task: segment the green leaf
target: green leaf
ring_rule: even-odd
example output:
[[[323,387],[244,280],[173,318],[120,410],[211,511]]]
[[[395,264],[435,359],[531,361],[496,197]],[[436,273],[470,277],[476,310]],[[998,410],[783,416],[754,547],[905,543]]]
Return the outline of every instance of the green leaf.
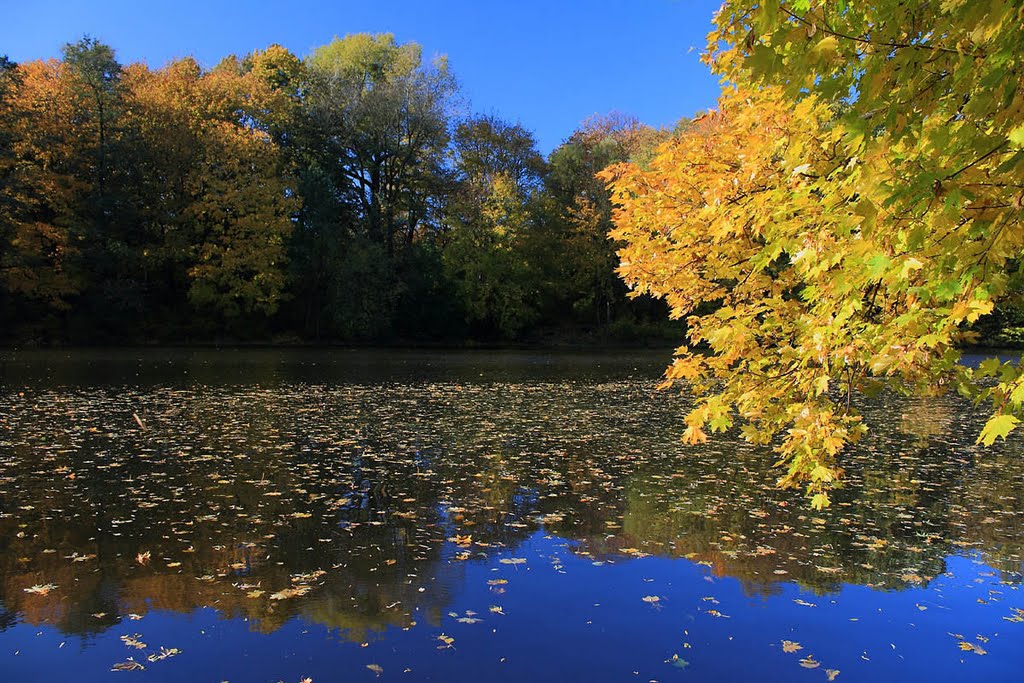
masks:
[[[881,276],[890,265],[890,259],[883,254],[877,254],[867,261],[867,272],[870,278],[877,278]]]
[[[979,376],[985,377],[990,376],[994,376],[998,371],[1001,366],[1000,359],[993,357],[983,360],[978,366]]]
[[[829,56],[836,52],[838,45],[838,39],[834,36],[827,36],[819,41],[812,50],[812,53]]]
[[[1005,440],[1007,434],[1015,428],[1019,424],[1020,420],[1014,416],[1009,414],[998,414],[989,419],[978,438],[977,443],[981,443],[986,446],[990,446],[995,442],[996,438],[1001,437]]]
[[[1007,138],[1013,143],[1020,146],[1024,146],[1024,124],[1022,124],[1011,130]]]

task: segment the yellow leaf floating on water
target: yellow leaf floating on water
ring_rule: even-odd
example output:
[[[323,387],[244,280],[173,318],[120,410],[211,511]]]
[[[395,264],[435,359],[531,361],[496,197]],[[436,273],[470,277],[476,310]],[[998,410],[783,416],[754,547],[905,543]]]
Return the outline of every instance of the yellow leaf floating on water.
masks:
[[[58,586],[54,584],[48,584],[42,585],[38,584],[24,589],[25,593],[41,595],[45,596]]]
[[[147,660],[151,662],[154,662],[166,659],[180,654],[182,652],[177,648],[166,648],[161,646],[159,652],[148,655]]]
[[[374,663],[375,664],[370,664],[366,665],[366,668],[372,671],[379,676],[383,673],[383,668],[379,665]]]
[[[661,601],[659,596],[644,596],[641,600],[650,604],[655,604]]]
[[[834,669],[825,669],[825,673],[829,682],[834,681],[836,677],[840,674],[840,670]]]
[[[504,558],[499,561],[503,564],[515,565],[526,564],[526,558]]]
[[[284,589],[275,593],[270,596],[270,600],[283,600],[304,595],[310,591],[312,587],[300,585],[295,587]]]
[[[820,667],[821,663],[815,660],[812,655],[809,655],[805,658],[800,660],[800,665],[805,668],[810,669],[814,669]]]
[[[138,649],[145,649],[148,645],[141,641],[141,634],[134,634],[132,635],[122,635],[120,638],[125,645],[131,647]]]
[[[438,640],[442,642],[442,645],[438,646],[438,649],[445,649],[452,648],[455,639],[442,633],[442,634],[438,636]]]
[[[961,641],[959,644],[960,649],[964,651],[971,651],[978,655],[986,655],[987,651],[980,646],[966,641]]]
[[[144,670],[145,666],[140,663],[135,661],[131,657],[127,661],[114,664],[111,669],[113,671],[127,671]]]
[[[782,643],[783,652],[788,653],[793,653],[798,651],[802,649],[802,646],[798,643],[793,641],[787,640],[783,640]]]

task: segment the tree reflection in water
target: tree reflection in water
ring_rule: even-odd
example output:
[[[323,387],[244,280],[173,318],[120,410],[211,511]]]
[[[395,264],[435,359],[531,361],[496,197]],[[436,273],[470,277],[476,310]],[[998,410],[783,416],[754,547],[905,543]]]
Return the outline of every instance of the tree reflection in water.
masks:
[[[889,591],[924,586],[946,571],[947,557],[975,550],[1010,583],[1021,580],[1024,467],[1015,442],[978,454],[972,445],[980,417],[955,400],[880,399],[864,408],[876,430],[847,462],[846,484],[829,510],[812,513],[799,492],[777,490],[771,452],[726,437],[701,448],[684,448],[676,438],[686,397],[655,393],[649,374],[572,378],[493,375],[343,381],[286,376],[275,366],[241,384],[160,381],[66,382],[52,377],[35,382],[7,380],[0,397],[0,630],[22,621],[88,637],[155,609],[187,613],[206,606],[268,634],[297,616],[362,643],[389,629],[441,624],[469,566],[507,557],[538,531],[568,540],[569,552],[598,562],[654,555],[708,564],[714,575],[738,578],[750,595],[771,595],[790,582],[823,595],[850,583]],[[51,584],[57,586],[45,594],[25,590]]]

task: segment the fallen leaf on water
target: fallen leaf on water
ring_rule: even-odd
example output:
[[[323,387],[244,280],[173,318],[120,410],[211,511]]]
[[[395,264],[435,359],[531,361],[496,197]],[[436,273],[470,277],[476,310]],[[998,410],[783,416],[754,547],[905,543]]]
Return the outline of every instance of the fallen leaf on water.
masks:
[[[138,649],[144,649],[147,647],[146,643],[141,641],[141,634],[123,635],[120,638],[125,645],[131,647]]]
[[[1024,622],[1024,609],[1012,608],[1011,609],[1013,616],[1008,617],[1004,615],[1003,619],[1014,623],[1020,623]]]
[[[798,643],[793,641],[787,640],[783,640],[782,643],[783,652],[788,653],[793,653],[798,651],[802,649],[802,646]]]
[[[381,675],[383,671],[383,667],[379,665],[374,663],[375,664],[370,664],[366,665],[366,668],[374,672],[377,676]]]
[[[965,641],[961,641],[959,644],[960,649],[964,651],[971,651],[978,655],[986,655],[988,652],[978,645]]]
[[[504,558],[499,561],[503,564],[516,565],[525,564],[527,560],[524,558]]]
[[[809,655],[805,658],[800,660],[800,665],[805,668],[810,669],[818,668],[821,664],[813,658],[813,655]]]
[[[131,657],[126,661],[117,663],[112,666],[112,671],[128,671],[143,670],[146,668],[141,663],[134,661]]]
[[[298,586],[284,589],[275,593],[270,596],[270,600],[283,600],[304,595],[312,589],[308,586],[300,585]]]
[[[50,584],[40,585],[38,584],[24,589],[24,592],[31,594],[43,595],[45,596],[58,586],[54,584]]]
[[[180,654],[182,652],[177,648],[166,648],[161,646],[160,651],[147,656],[148,661],[154,662],[166,659]]]
[[[643,596],[641,600],[650,604],[655,604],[661,601],[659,596]]]
[[[689,666],[689,662],[679,657],[678,654],[674,654],[670,660],[665,660],[673,666],[680,669],[684,669]]]
[[[834,681],[836,677],[840,674],[840,670],[832,669],[826,669],[825,672],[828,681]]]

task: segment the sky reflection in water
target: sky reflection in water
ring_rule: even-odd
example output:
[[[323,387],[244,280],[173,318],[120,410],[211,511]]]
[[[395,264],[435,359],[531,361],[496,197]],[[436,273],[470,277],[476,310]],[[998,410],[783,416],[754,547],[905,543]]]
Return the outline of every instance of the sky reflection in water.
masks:
[[[813,513],[799,493],[775,490],[771,454],[725,437],[695,450],[677,440],[687,398],[652,390],[667,354],[551,355],[251,351],[247,352],[5,353],[0,364],[0,670],[3,680],[94,680],[138,676],[151,680],[520,680],[829,680],[1016,680],[1024,666],[1024,599],[1021,594],[1024,476],[1019,440],[986,452],[972,446],[981,416],[954,400],[913,401],[891,398],[865,406],[874,431],[848,464],[848,484],[826,513]],[[145,671],[110,672],[134,660]]]

